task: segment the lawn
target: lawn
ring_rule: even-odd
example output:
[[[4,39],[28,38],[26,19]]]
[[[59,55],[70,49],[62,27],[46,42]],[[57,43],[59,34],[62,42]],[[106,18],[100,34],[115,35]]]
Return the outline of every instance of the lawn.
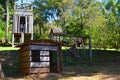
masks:
[[[46,80],[120,80],[120,52],[107,50],[108,51],[102,50],[93,50],[93,64],[91,64],[84,62],[79,62],[75,59],[70,57],[65,57],[68,55],[66,55],[68,51],[67,50],[63,50],[63,57],[64,71],[62,73],[56,74],[58,73],[38,74],[26,75],[20,74],[18,70],[18,55],[17,57],[18,52],[16,51],[20,48],[4,47],[0,47],[0,61],[2,64],[2,69],[4,73],[5,77],[5,80],[41,80],[39,79]],[[66,59],[67,58],[69,59]]]

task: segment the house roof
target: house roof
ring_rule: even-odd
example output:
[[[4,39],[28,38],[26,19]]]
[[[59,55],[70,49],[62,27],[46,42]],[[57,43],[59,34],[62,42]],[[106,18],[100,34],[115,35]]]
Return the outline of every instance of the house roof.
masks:
[[[58,46],[62,46],[62,43],[51,40],[45,39],[43,40],[31,40],[27,41],[20,45],[19,46],[21,47],[27,45],[49,45],[53,46],[54,45]]]
[[[56,34],[60,34],[64,32],[59,28],[51,28],[51,33]]]

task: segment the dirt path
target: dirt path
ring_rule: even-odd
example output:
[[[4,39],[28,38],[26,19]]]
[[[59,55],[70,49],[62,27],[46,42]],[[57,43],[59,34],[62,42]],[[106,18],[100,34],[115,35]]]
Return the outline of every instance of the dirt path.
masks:
[[[64,72],[59,74],[55,73],[41,74],[34,74],[26,76],[21,76],[21,77],[16,73],[17,75],[13,77],[9,77],[4,80],[120,80],[120,63],[118,62],[119,63],[114,63],[94,65],[90,66],[92,65],[75,65],[70,67],[66,67],[64,68]]]

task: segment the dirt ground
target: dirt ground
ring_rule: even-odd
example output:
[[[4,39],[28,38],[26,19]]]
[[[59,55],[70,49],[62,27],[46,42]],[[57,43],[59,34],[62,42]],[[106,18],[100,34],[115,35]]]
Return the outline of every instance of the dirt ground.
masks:
[[[1,78],[0,80],[120,80],[120,62],[116,62],[104,63],[96,63],[91,65],[89,64],[79,64],[67,66],[64,65],[64,70],[63,72],[58,74],[59,73],[51,73],[39,74],[23,75],[19,73],[18,72],[18,68],[17,64],[18,66],[17,57],[17,53],[13,51],[11,52],[7,51],[9,52],[1,52],[0,55],[0,61],[2,65],[2,69],[5,76],[5,78]]]
[[[82,64],[72,66],[68,66],[64,67],[64,72],[58,74],[58,73],[39,74],[35,74],[20,76],[18,76],[19,74],[17,76],[11,77],[10,76],[5,78],[5,80],[120,80],[120,62],[115,62],[117,63],[111,63],[107,64],[103,63],[104,64],[90,65],[83,64],[81,65]]]

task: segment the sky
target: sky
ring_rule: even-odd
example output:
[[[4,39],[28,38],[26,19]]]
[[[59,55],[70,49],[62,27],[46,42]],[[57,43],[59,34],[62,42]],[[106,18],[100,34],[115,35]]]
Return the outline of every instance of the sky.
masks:
[[[24,3],[30,3],[34,0],[23,0]],[[21,3],[22,0],[17,0],[18,3]]]
[[[23,2],[24,2],[27,3],[25,2],[29,3],[35,0],[23,0]],[[21,2],[21,0],[18,0],[18,2]],[[97,0],[101,2],[103,0]]]
[[[101,2],[103,0],[97,0]]]

